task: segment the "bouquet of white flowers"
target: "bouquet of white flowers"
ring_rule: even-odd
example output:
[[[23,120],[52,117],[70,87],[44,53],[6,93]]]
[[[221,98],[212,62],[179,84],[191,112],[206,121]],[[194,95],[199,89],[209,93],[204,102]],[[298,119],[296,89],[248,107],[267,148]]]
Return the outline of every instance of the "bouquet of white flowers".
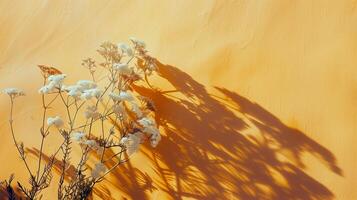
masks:
[[[30,177],[30,189],[19,183],[18,187],[28,199],[35,199],[40,196],[42,190],[50,185],[52,178],[52,170],[55,165],[60,166],[60,177],[58,185],[58,199],[86,199],[91,193],[96,183],[102,181],[104,177],[128,159],[130,155],[136,152],[141,144],[147,140],[154,147],[158,144],[161,138],[158,128],[153,117],[155,109],[152,101],[135,93],[131,86],[137,81],[144,80],[150,86],[147,78],[156,68],[154,60],[147,52],[145,48],[145,43],[134,38],[130,38],[132,45],[121,43],[117,45],[109,42],[103,43],[98,51],[105,61],[98,62],[91,58],[83,60],[82,65],[88,69],[92,80],[78,80],[75,84],[65,85],[66,74],[55,68],[39,64],[44,79],[43,86],[39,89],[43,110],[40,132],[41,136],[41,141],[39,149],[37,166],[30,166],[26,156],[26,151],[23,143],[18,141],[15,134],[13,117],[14,103],[17,98],[25,95],[22,90],[14,88],[5,89],[4,93],[8,94],[11,102],[10,113],[10,127],[13,141],[21,158],[25,165]],[[63,138],[63,142],[47,161],[44,161],[44,143],[48,135],[54,132],[59,132]],[[70,162],[72,145],[79,145],[81,152],[79,162],[75,164]],[[59,105],[64,107],[67,116],[49,116],[47,111]],[[97,154],[97,160],[95,164],[89,167],[88,158],[93,153]],[[70,175],[67,171],[69,165],[75,166],[75,173]],[[100,71],[106,74],[101,77],[95,72]],[[110,151],[110,156],[105,154]]]

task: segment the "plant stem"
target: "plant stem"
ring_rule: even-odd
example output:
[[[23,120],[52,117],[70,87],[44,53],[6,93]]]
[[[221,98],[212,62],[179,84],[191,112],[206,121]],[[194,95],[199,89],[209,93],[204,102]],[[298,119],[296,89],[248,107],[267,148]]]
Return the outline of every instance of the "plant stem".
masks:
[[[20,149],[16,140],[13,126],[13,110],[14,104],[13,99],[14,98],[10,97],[11,98],[11,102],[10,117],[9,121],[10,125],[11,132],[13,141],[25,165],[27,170],[29,173],[31,177],[32,180],[34,177],[31,171],[27,162],[24,154],[22,153],[25,153],[21,150]]]
[[[43,146],[46,135],[44,128],[45,124],[46,114],[47,109],[45,101],[45,96],[46,95],[42,94],[42,101],[43,113],[42,120],[41,137],[42,135],[41,141],[39,153],[38,167],[37,168],[36,182],[38,182],[39,178],[40,168],[41,170],[41,164],[42,156]],[[46,78],[44,78],[43,87],[46,83]]]

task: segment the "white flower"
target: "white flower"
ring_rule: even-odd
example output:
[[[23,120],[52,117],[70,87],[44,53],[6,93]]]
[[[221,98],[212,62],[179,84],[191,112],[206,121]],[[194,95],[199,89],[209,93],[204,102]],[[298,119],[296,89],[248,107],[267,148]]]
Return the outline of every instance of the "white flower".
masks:
[[[129,39],[136,45],[139,47],[145,48],[146,45],[145,42],[134,37],[130,37]]]
[[[82,91],[81,86],[77,85],[70,85],[68,86],[63,86],[63,90],[68,92],[74,90],[78,91]]]
[[[156,122],[155,124],[154,120],[150,119],[146,117],[144,117],[139,120],[138,121],[139,124],[144,127],[156,126]]]
[[[101,177],[105,173],[107,169],[105,165],[102,163],[96,163],[93,170],[92,170],[91,174],[92,178],[96,179]]]
[[[138,150],[143,137],[143,133],[139,132],[137,132],[133,134],[129,134],[128,136],[122,138],[120,142],[125,146],[127,151],[128,155],[130,155],[134,153]]]
[[[99,157],[100,156],[102,155],[104,151],[104,147],[97,146],[99,147],[96,149],[96,152]]]
[[[140,108],[135,102],[131,102],[131,111],[135,113],[138,118],[141,118],[143,114],[142,113],[141,109]]]
[[[94,89],[90,89],[84,90],[82,94],[81,93],[81,98],[87,100],[91,99],[93,97],[99,98],[101,96],[102,92],[101,90],[97,88],[92,88]]]
[[[81,95],[81,88],[77,85],[73,85],[75,86],[69,86],[64,89],[68,92],[67,94],[72,97],[76,99],[80,99],[79,98]]]
[[[81,95],[81,99],[86,100],[88,100],[92,98],[92,96],[90,92],[83,92]]]
[[[62,88],[62,83],[63,81],[66,76],[66,74],[59,74],[57,75],[52,75],[48,77],[49,83],[40,88],[38,92],[42,94],[47,94],[51,92],[56,88]]]
[[[115,104],[113,107],[113,112],[118,115],[125,113],[125,111],[124,107],[120,104]]]
[[[74,134],[73,132],[72,140],[77,141],[75,142],[79,142],[83,140],[85,136],[85,133],[83,132],[75,132]]]
[[[58,116],[54,117],[49,117],[47,120],[47,125],[50,126],[54,125],[55,126],[58,128],[62,127],[64,124],[63,120]]]
[[[157,127],[153,126],[148,126],[150,127],[146,127],[141,130],[149,135],[159,135],[160,133],[159,134],[159,129]]]
[[[38,92],[42,94],[47,94],[51,92],[51,90],[52,92],[54,88],[53,85],[44,85],[44,86],[40,88]]]
[[[83,142],[82,143],[88,146],[93,149],[95,149],[99,148],[99,146],[95,140],[86,140]]]
[[[86,110],[85,112],[84,110],[84,114],[87,119],[94,118],[92,119],[96,119],[100,117],[101,115],[98,111],[97,113],[97,109],[96,106],[88,106]]]
[[[58,74],[56,75],[50,75],[48,78],[49,82],[51,83],[51,81],[54,85],[58,85],[57,86],[62,84],[63,81],[66,76],[66,74]]]
[[[126,144],[127,144],[129,140],[128,137],[122,137],[120,141],[120,143],[125,145]]]
[[[115,104],[113,107],[113,112],[119,117],[120,117],[121,120],[125,120],[128,119],[128,116],[126,111],[124,107],[120,104]]]
[[[117,101],[133,101],[134,99],[133,95],[131,93],[123,91],[122,91],[118,94],[116,94],[112,92],[109,95],[109,96],[112,100]]]
[[[131,92],[129,92],[121,91],[119,94],[120,99],[124,101],[133,101],[134,99],[133,94],[132,96]]]
[[[96,83],[92,81],[88,80],[79,80],[77,83],[77,84],[80,88],[81,90],[85,90],[92,89],[96,87],[97,87]]]
[[[123,52],[124,53],[125,53],[129,56],[131,57],[133,54],[133,52],[129,45],[128,45],[124,43],[119,43],[118,46]]]
[[[129,68],[128,64],[122,63],[117,63],[113,65],[113,69],[118,71],[121,74],[126,75],[130,75],[132,73],[132,69],[130,68]]]
[[[156,147],[160,140],[161,140],[161,136],[159,130],[156,126],[156,125],[155,121],[146,117],[143,118],[137,121],[141,126],[143,126],[142,132],[146,133],[148,136],[149,134],[151,146]]]
[[[20,96],[24,96],[25,94],[21,89],[15,88],[7,88],[3,90],[3,93],[7,94],[12,98],[14,98]]]
[[[154,134],[156,135],[152,135],[150,138],[150,143],[152,147],[156,147],[160,141],[161,139],[161,135],[159,134]]]
[[[120,100],[120,96],[119,95],[114,93],[115,92],[111,92],[107,95],[114,101],[119,101]]]

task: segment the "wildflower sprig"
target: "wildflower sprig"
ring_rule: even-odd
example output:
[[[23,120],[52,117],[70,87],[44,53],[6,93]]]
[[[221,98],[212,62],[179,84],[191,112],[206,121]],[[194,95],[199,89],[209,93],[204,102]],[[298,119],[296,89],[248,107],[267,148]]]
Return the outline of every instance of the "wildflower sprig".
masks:
[[[131,45],[123,43],[115,44],[108,42],[103,43],[98,50],[103,60],[99,61],[89,58],[83,60],[82,66],[88,69],[92,80],[79,80],[73,84],[65,85],[66,74],[55,68],[39,64],[43,77],[43,84],[39,91],[43,108],[42,123],[40,130],[41,140],[38,155],[38,164],[33,171],[27,161],[23,143],[16,141],[13,123],[13,113],[14,101],[17,97],[24,96],[22,90],[14,88],[5,89],[4,93],[8,94],[11,100],[10,121],[11,133],[16,147],[30,175],[30,188],[28,189],[19,183],[19,188],[30,200],[38,197],[42,190],[48,187],[52,179],[52,170],[55,165],[60,165],[60,179],[58,185],[58,199],[86,199],[90,194],[96,184],[101,181],[121,164],[126,162],[130,156],[138,150],[141,143],[147,141],[155,148],[161,139],[158,127],[153,117],[155,109],[153,102],[146,97],[138,95],[131,87],[134,83],[144,79],[151,88],[147,77],[157,69],[153,58],[149,56],[143,41],[130,37]],[[56,131],[63,137],[63,141],[47,162],[43,162],[44,146],[47,136]],[[78,163],[71,163],[71,150],[73,145],[78,145],[81,150]],[[65,107],[66,116],[57,115],[49,116],[47,111],[59,106]],[[69,174],[67,170],[70,165],[75,166],[75,174]],[[88,163],[89,159],[97,160],[93,166]],[[56,158],[62,154],[62,159]],[[100,77],[104,72],[105,76]],[[87,169],[92,169],[89,173]]]

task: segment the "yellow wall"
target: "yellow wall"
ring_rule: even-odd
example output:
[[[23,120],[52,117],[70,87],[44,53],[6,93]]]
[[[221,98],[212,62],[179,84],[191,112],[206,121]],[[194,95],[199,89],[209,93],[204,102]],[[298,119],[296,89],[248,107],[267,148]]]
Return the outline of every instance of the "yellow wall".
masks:
[[[180,100],[164,94],[153,93],[141,88],[140,92],[149,95],[158,102],[159,118],[167,122],[161,128],[166,136],[156,151],[143,147],[143,153],[134,156],[131,164],[123,167],[124,174],[109,178],[115,186],[106,183],[115,199],[124,196],[140,199],[147,195],[149,199],[165,199],[170,197],[213,198],[248,198],[259,197],[288,199],[292,197],[306,199],[335,197],[344,200],[357,199],[356,187],[357,183],[356,136],[357,122],[357,3],[352,0],[327,1],[279,0],[254,0],[150,1],[109,1],[105,0],[89,1],[56,0],[52,1],[24,1],[0,0],[0,88],[15,86],[24,88],[29,93],[17,109],[16,120],[21,122],[19,137],[28,146],[39,146],[39,138],[37,122],[39,108],[37,90],[41,82],[36,64],[51,64],[71,75],[70,80],[84,76],[80,63],[82,58],[95,55],[95,50],[101,42],[108,40],[115,42],[126,41],[130,35],[145,40],[152,55],[160,61],[160,77],[154,78],[153,85],[166,90],[179,89],[175,94]],[[16,150],[11,143],[7,121],[8,102],[5,96],[0,96],[0,133],[2,142],[0,146],[0,180],[15,172],[17,179],[26,179],[24,169],[17,156],[8,156]],[[149,176],[153,179],[152,187],[148,182]],[[56,191],[51,187],[49,194]]]

